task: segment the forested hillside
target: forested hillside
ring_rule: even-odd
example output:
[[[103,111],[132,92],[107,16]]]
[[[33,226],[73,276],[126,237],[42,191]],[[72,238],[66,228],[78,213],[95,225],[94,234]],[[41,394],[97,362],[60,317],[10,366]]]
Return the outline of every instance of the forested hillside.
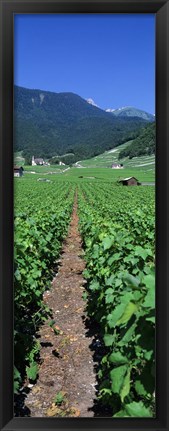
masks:
[[[138,157],[138,156],[155,154],[155,143],[156,139],[155,134],[156,130],[155,123],[146,126],[138,137],[132,141],[131,145],[128,146],[119,153],[119,159],[121,159],[125,157],[129,157],[131,159],[134,157]]]
[[[118,117],[92,105],[78,95],[71,93],[54,93],[38,90],[32,90],[19,87],[15,87],[14,94],[14,145],[15,151],[23,151],[23,155],[27,158],[33,155],[36,157],[50,157],[67,153],[74,153],[73,162],[77,160],[94,156],[101,153],[138,136],[140,128],[146,125],[147,121],[138,117]]]

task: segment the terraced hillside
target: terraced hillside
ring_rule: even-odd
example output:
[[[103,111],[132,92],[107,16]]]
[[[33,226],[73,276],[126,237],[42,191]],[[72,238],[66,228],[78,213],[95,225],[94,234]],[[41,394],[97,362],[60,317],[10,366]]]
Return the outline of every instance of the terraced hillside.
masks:
[[[121,150],[125,148],[129,145],[130,145],[132,141],[129,141],[124,144],[111,150],[104,152],[104,153],[94,157],[93,158],[80,161],[76,164],[82,165],[81,166],[85,167],[96,168],[94,167],[111,168],[112,163],[122,163],[125,169],[126,168],[137,168],[141,169],[143,168],[149,171],[154,171],[155,169],[155,155],[135,157],[132,159],[127,158],[129,157],[124,158],[119,161],[118,157]]]

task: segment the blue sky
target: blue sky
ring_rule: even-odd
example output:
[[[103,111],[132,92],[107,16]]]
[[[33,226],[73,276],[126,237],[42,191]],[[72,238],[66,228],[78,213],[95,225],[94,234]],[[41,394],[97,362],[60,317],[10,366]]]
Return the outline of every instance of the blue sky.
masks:
[[[155,15],[149,14],[55,14],[42,15],[32,14],[24,15],[15,15],[14,42],[14,80],[15,84],[23,87],[58,92],[73,92],[86,99],[91,97],[101,109],[116,108],[124,106],[133,106],[151,113],[155,113]]]

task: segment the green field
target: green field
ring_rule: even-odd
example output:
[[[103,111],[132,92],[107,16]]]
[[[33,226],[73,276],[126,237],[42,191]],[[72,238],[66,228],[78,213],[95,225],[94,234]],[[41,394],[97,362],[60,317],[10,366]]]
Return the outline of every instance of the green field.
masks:
[[[64,177],[69,177],[82,179],[87,180],[101,180],[103,179],[112,182],[117,182],[118,180],[132,176],[136,177],[139,181],[148,182],[154,182],[155,178],[155,174],[152,170],[152,172],[146,170],[135,168],[118,169],[98,168],[71,168],[70,170],[64,173]],[[84,177],[82,178],[79,177]]]
[[[33,167],[27,166],[24,167],[25,170],[23,178],[29,179],[34,177],[35,181],[39,178],[44,177],[50,179],[52,182],[56,176],[58,181],[66,179],[70,179],[70,181],[75,181],[79,178],[79,181],[93,181],[97,180],[100,181],[104,180],[108,182],[117,182],[121,179],[126,178],[132,176],[136,177],[140,182],[150,182],[150,183],[155,181],[155,172],[153,169],[152,171],[142,168],[126,168],[122,169],[100,168],[92,168],[94,167],[84,168],[67,167],[65,166],[59,168],[55,166],[37,166]]]
[[[40,165],[35,166],[31,166],[25,165],[24,167],[25,173],[32,173],[30,172],[36,173],[43,174],[41,175],[53,173],[59,174],[57,173],[63,173],[61,172],[68,168],[68,166],[60,166],[57,164],[58,165],[44,166],[46,165],[38,166]]]

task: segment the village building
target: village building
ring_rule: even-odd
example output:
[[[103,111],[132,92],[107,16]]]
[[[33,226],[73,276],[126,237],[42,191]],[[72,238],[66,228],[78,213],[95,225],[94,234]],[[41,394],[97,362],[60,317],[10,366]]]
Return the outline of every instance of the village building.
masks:
[[[111,167],[113,169],[123,169],[123,164],[113,163]]]
[[[64,163],[60,161],[59,162],[60,167],[61,166],[65,166],[65,163]]]
[[[46,162],[45,162],[43,158],[34,158],[34,156],[32,156],[32,166],[41,165],[39,166],[45,165],[46,166],[50,166],[50,163]]]
[[[24,171],[23,167],[14,166],[14,177],[21,177],[23,175],[23,171]]]
[[[41,165],[45,164],[44,163],[44,160],[41,158],[37,158],[35,159],[33,155],[32,160],[32,166]]]
[[[142,184],[134,177],[128,177],[130,178],[126,178],[119,181],[119,183],[120,183],[127,186],[140,185]]]

